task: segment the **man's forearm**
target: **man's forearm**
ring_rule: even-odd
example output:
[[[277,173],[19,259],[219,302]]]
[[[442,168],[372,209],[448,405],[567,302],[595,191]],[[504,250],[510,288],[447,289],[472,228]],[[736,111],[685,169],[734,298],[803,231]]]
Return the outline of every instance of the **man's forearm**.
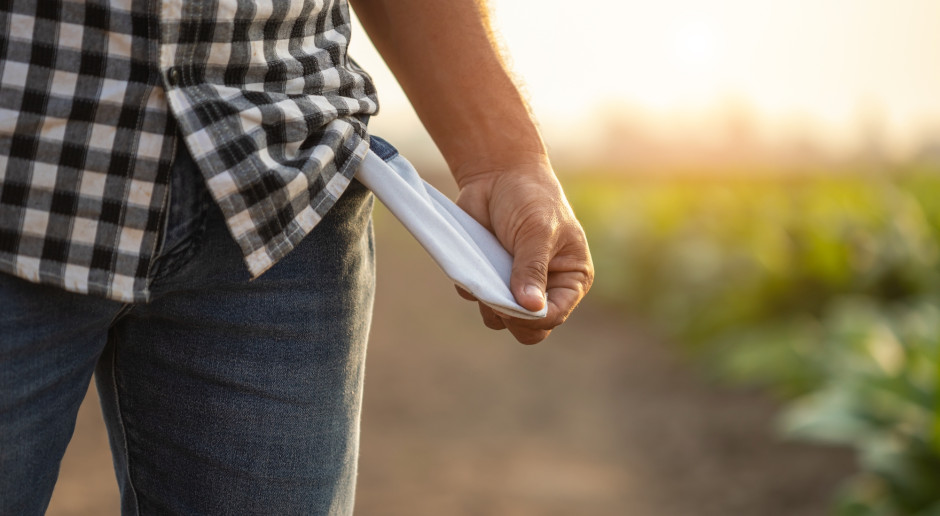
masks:
[[[351,0],[356,12],[377,48],[409,97],[417,113],[446,159],[458,182],[475,173],[500,169],[544,159],[545,150],[540,135],[523,99],[496,49],[488,21],[485,0]]]
[[[485,0],[351,0],[366,30],[405,91],[451,168],[460,188],[456,204],[493,232],[514,259],[509,288],[519,305],[533,312],[547,308],[545,319],[527,320],[501,314],[479,302],[483,322],[492,329],[508,329],[519,342],[531,344],[541,341],[570,314],[593,282],[593,267],[584,233],[570,208],[549,163],[541,137],[523,99],[495,47],[486,16]]]

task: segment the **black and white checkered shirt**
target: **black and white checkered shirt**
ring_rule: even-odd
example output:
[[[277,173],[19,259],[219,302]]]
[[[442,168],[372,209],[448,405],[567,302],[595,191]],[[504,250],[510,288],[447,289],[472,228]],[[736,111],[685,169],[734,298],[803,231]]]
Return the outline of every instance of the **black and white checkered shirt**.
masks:
[[[243,253],[250,273],[256,277],[284,256],[312,229],[343,192],[369,145],[364,119],[378,109],[371,79],[346,56],[351,28],[346,0],[0,0],[0,270],[32,281],[127,302],[148,300],[148,277],[167,208],[169,171],[177,141],[185,140]]]

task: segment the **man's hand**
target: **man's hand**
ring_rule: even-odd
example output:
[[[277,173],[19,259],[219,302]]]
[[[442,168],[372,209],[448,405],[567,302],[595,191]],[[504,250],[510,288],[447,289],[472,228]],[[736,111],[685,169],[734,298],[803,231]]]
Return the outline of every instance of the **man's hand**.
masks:
[[[553,328],[563,323],[593,283],[594,270],[584,233],[574,215],[546,158],[536,156],[531,163],[525,163],[502,170],[461,171],[457,204],[494,233],[503,245],[514,256],[510,287],[518,303],[529,310],[538,310],[548,303],[547,317],[539,320],[525,320],[504,315],[481,303],[479,307],[485,325],[495,330],[508,329],[518,341],[524,344],[535,344],[546,338]],[[469,300],[476,300],[472,295],[458,288],[459,295]]]

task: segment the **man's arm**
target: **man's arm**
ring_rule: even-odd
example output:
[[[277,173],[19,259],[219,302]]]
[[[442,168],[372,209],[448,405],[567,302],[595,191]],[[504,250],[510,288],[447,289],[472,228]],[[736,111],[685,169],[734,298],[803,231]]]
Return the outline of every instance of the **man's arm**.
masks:
[[[546,301],[549,313],[544,320],[528,321],[501,315],[481,303],[480,310],[485,324],[492,329],[508,329],[521,343],[532,344],[543,340],[553,328],[562,323],[589,289],[593,279],[593,266],[584,234],[575,217],[552,170],[539,131],[494,44],[484,0],[351,0],[364,27],[408,96],[417,113],[444,156],[461,190],[456,203],[493,232],[514,258],[510,287],[518,303],[529,310],[540,310]],[[464,298],[474,299],[463,291]]]

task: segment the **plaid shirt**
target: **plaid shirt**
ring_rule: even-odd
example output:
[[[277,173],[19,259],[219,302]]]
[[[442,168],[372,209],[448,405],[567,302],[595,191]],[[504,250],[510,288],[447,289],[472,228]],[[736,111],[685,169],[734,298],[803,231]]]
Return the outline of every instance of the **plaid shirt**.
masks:
[[[127,302],[147,301],[149,277],[167,210],[169,172],[179,135],[195,158],[253,277],[258,275],[284,256],[312,229],[343,192],[369,145],[364,120],[378,109],[371,79],[346,56],[351,27],[346,0],[0,0],[0,270],[32,281]]]

